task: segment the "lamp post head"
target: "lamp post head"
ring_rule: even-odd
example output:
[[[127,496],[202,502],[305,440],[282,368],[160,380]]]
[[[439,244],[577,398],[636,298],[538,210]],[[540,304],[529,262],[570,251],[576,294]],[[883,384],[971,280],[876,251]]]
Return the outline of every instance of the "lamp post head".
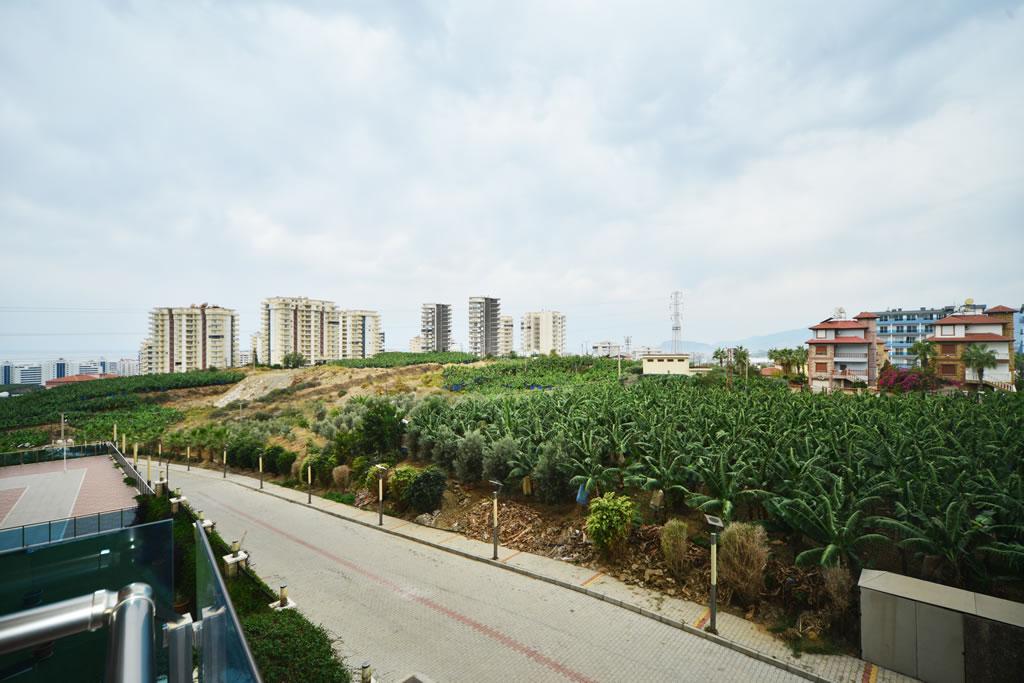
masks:
[[[377,478],[382,478],[387,471],[387,466],[379,464],[374,465]]]
[[[503,484],[502,482],[494,480],[489,480],[489,483],[494,487],[495,493],[496,493],[500,492],[501,488],[502,488]]]
[[[723,520],[719,517],[705,514],[705,519],[710,526],[716,531],[724,529],[724,524]]]

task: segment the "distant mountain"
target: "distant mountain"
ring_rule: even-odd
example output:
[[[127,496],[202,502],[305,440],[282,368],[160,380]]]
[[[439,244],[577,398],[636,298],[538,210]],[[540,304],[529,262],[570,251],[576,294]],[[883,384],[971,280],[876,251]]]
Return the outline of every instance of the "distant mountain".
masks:
[[[692,353],[696,352],[709,354],[719,347],[727,347],[744,346],[749,350],[752,356],[764,356],[770,348],[801,347],[807,341],[809,333],[806,327],[763,335],[753,336],[741,339],[718,341],[712,344],[694,341],[682,341],[682,352]],[[672,351],[672,341],[665,341],[660,344],[660,348],[664,351]]]

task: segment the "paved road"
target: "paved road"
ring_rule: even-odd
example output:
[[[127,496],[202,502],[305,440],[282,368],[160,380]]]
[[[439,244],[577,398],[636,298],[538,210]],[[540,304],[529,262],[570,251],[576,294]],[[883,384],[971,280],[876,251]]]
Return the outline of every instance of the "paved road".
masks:
[[[393,681],[417,671],[439,682],[458,681],[777,681],[802,680],[786,672],[661,623],[586,596],[339,519],[221,480],[216,473],[173,471],[174,487],[181,487],[193,506],[215,521],[225,540],[244,538],[243,547],[252,553],[255,569],[273,588],[285,583],[302,612],[343,639],[340,649],[353,667],[369,659],[380,681]]]

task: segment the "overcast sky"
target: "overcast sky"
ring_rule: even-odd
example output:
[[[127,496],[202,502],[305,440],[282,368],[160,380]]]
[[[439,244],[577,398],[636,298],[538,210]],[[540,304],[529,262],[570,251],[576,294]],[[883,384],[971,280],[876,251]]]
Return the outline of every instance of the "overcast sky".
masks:
[[[389,347],[404,349],[418,331],[420,302],[453,302],[458,341],[465,342],[467,297],[499,296],[506,314],[551,307],[568,314],[569,350],[607,337],[654,345],[670,337],[668,297],[675,288],[685,292],[684,339],[715,341],[807,326],[842,305],[849,311],[951,304],[968,298],[1018,307],[1024,300],[1024,6],[1021,2],[753,3],[471,2],[458,2],[275,3],[11,2],[0,3],[0,214],[4,276],[0,285],[0,357],[134,353],[145,334],[149,307],[209,302],[239,309],[245,336],[256,327],[258,300],[272,295],[304,295],[382,311]]]

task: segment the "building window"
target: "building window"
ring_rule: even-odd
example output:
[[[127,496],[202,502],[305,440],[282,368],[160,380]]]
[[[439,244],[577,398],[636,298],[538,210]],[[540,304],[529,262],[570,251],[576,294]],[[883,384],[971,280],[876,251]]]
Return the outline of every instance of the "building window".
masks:
[[[828,350],[826,345],[817,345],[815,348],[815,355],[820,355],[818,356],[827,355]]]
[[[815,371],[821,373],[827,372],[827,362],[817,362],[815,365]]]
[[[940,373],[945,376],[951,376],[955,375],[955,371],[956,367],[954,364],[940,364]]]
[[[827,332],[824,330],[816,330],[816,335],[815,335],[817,339],[823,339],[827,338]]]
[[[955,332],[955,325],[940,325],[940,336],[954,336]]]
[[[941,346],[941,351],[942,355],[952,356],[956,354],[956,344],[944,343]]]

